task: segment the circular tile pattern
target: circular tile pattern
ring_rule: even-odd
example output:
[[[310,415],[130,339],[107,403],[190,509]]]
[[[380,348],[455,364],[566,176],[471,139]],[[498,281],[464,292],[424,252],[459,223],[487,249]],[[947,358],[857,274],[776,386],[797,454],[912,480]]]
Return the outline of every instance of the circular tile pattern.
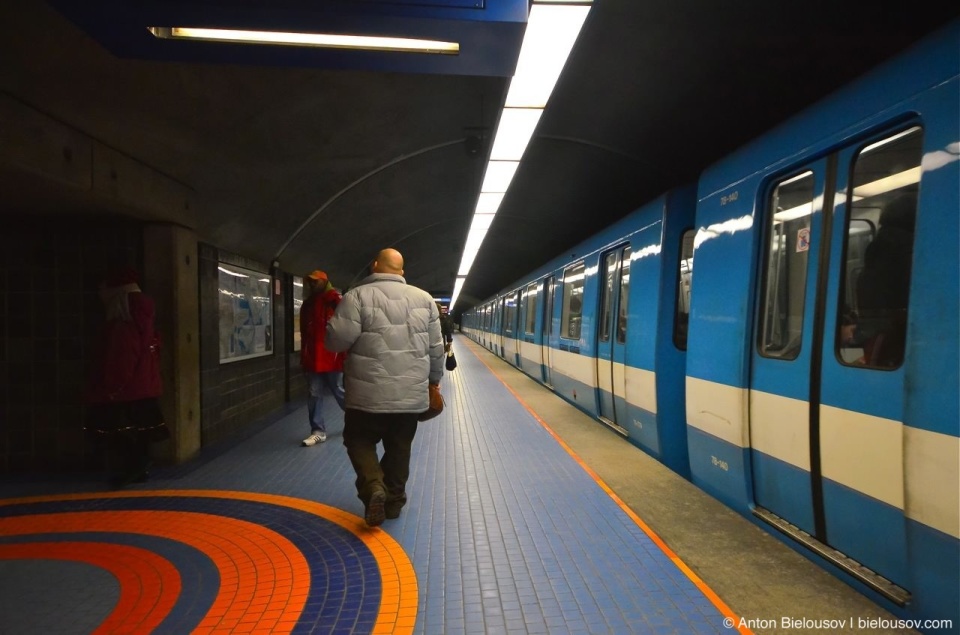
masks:
[[[120,582],[120,599],[99,632],[177,628],[199,633],[232,632],[291,632],[412,633],[416,617],[417,583],[411,562],[396,542],[381,529],[368,529],[360,518],[337,509],[309,501],[274,495],[225,491],[161,490],[0,500],[0,559],[44,558],[84,562],[109,569]]]

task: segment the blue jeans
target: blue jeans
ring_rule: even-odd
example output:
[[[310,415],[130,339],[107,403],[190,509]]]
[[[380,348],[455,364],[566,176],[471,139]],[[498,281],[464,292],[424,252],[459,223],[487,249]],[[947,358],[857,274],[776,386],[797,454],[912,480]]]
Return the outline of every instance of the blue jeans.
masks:
[[[325,425],[323,416],[322,401],[323,390],[325,385],[329,388],[341,409],[344,409],[344,390],[341,385],[342,371],[321,373],[305,372],[308,388],[308,415],[312,432],[325,432]]]

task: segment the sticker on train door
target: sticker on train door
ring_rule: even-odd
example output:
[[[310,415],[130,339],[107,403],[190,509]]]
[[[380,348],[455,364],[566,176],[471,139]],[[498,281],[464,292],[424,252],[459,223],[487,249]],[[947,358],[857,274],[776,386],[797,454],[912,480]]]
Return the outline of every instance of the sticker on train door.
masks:
[[[810,228],[802,228],[798,230],[797,237],[796,250],[798,253],[808,251],[810,247]]]

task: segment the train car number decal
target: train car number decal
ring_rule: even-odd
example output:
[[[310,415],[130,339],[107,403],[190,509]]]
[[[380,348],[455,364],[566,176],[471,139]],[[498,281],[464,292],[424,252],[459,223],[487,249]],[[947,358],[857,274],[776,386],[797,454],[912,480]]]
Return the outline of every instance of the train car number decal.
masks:
[[[721,206],[731,203],[737,200],[739,195],[738,191],[734,191],[729,194],[720,197]]]
[[[711,461],[713,465],[725,471],[729,471],[729,466],[727,462],[720,459],[714,456],[711,456]]]

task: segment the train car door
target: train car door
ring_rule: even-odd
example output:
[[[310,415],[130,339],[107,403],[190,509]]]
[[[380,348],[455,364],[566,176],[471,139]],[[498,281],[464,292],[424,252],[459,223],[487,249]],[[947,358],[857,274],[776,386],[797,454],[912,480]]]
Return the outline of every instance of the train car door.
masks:
[[[625,246],[601,255],[602,274],[596,335],[597,382],[600,418],[626,434],[623,424],[626,420],[625,375],[625,351],[627,294],[629,285],[630,246]]]
[[[529,323],[528,316],[530,309],[530,302],[536,299],[535,293],[531,298],[530,286],[526,286],[517,292],[519,299],[517,307],[517,367],[528,373],[532,366],[532,361],[524,359],[524,355],[527,349],[526,345],[528,340],[532,340],[533,334],[527,332]]]
[[[503,300],[504,311],[503,324],[503,350],[502,357],[512,365],[520,367],[520,353],[522,340],[519,327],[520,302],[519,301],[520,291],[513,291],[505,296]]]
[[[521,294],[521,311],[519,317],[518,341],[520,354],[519,363],[522,370],[534,377],[539,379],[542,375],[542,355],[538,348],[539,325],[539,304],[543,296],[540,292],[540,282],[532,282],[525,287]]]
[[[485,307],[484,312],[484,346],[489,350],[493,350],[492,336],[493,332],[493,310],[492,303],[488,303]]]
[[[751,451],[755,500],[758,505],[812,535],[816,534],[813,484],[818,451],[811,447],[810,409],[813,321],[817,293],[816,284],[821,264],[819,253],[822,242],[823,196],[825,186],[826,160],[798,171],[776,182],[766,199],[765,236],[759,281],[759,300],[751,367],[749,406]]]
[[[502,358],[505,356],[504,337],[506,306],[506,297],[502,297],[496,301],[496,315],[495,342],[496,354]]]
[[[555,276],[551,275],[545,279],[543,288],[545,295],[545,300],[542,304],[543,308],[539,343],[541,352],[542,377],[545,385],[552,388],[552,381],[551,372],[552,364],[550,342],[553,333],[552,329],[556,287]]]
[[[906,518],[904,512],[904,369],[907,308],[922,147],[922,129],[915,127],[839,153],[775,184],[769,198],[756,337],[751,370],[750,427],[755,497],[761,517],[791,534],[790,524],[815,538],[814,549],[894,601],[905,602],[909,595],[900,585],[907,584]],[[896,232],[896,240],[887,241],[882,232]],[[880,255],[880,248],[892,249],[890,254]],[[831,558],[837,549],[844,557]]]

